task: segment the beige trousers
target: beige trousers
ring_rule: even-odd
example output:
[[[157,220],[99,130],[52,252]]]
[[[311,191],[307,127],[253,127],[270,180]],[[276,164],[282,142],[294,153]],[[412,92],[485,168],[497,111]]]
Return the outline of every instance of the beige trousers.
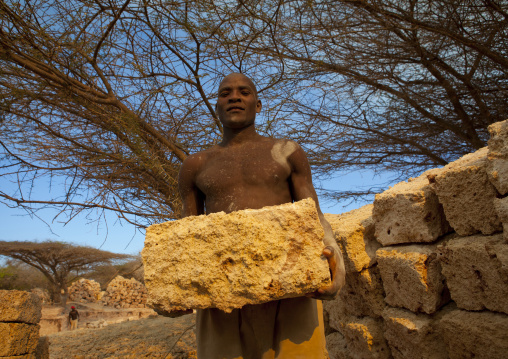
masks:
[[[325,359],[329,358],[326,348],[323,320],[322,303],[313,299],[304,297],[285,299],[257,305],[247,305],[230,313],[226,313],[217,309],[210,309],[198,310],[196,330],[198,351],[198,359]]]

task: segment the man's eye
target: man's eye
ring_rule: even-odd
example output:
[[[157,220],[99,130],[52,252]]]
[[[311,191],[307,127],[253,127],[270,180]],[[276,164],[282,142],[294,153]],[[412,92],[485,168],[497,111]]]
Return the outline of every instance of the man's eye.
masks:
[[[251,92],[245,91],[241,93],[243,94],[241,95],[249,95],[250,93]]]

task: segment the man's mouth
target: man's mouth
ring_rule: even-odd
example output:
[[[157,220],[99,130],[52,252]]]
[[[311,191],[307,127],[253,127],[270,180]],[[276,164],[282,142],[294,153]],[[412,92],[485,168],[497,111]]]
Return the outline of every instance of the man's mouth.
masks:
[[[241,111],[245,110],[241,107],[233,106],[231,108],[230,106],[227,110],[228,112],[233,110],[237,110]]]

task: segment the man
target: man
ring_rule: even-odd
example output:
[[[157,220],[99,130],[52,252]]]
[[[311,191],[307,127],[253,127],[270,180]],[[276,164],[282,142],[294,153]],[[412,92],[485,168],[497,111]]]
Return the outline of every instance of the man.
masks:
[[[261,359],[275,358],[308,359],[328,358],[325,346],[321,302],[314,299],[332,299],[344,283],[345,270],[341,253],[335,241],[332,230],[319,209],[317,197],[312,181],[310,168],[305,154],[299,145],[292,141],[263,137],[256,132],[254,125],[256,114],[260,112],[262,105],[253,82],[245,75],[235,73],[225,77],[219,87],[216,109],[224,130],[222,142],[205,151],[189,156],[183,163],[179,177],[180,192],[183,200],[183,217],[223,211],[227,213],[248,208],[253,209],[293,202],[310,197],[314,199],[325,234],[323,255],[327,257],[332,275],[332,285],[303,297],[280,300],[258,305],[248,305],[229,314],[216,309],[197,310],[197,327],[198,359],[244,358]]]
[[[68,321],[70,325],[70,330],[78,329],[77,328],[79,316],[79,313],[74,306],[71,306],[71,310],[69,313]]]

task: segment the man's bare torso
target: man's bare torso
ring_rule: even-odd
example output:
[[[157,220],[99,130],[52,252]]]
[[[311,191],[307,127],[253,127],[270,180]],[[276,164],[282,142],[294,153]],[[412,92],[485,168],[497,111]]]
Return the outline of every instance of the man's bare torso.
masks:
[[[248,208],[255,209],[267,206],[292,202],[293,198],[289,179],[292,173],[289,156],[300,147],[291,141],[280,140],[259,136],[255,140],[236,145],[226,146],[217,145],[194,156],[199,157],[197,171],[195,177],[195,184],[203,194],[207,213],[223,211],[227,213]]]

